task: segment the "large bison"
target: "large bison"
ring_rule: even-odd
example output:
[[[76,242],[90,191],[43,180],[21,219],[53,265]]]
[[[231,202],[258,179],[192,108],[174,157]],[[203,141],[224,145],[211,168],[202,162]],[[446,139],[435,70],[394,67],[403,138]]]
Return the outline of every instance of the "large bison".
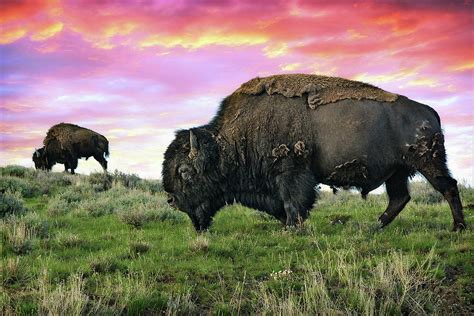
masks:
[[[197,230],[207,229],[215,213],[226,204],[235,202],[267,212],[288,225],[294,225],[307,218],[316,196],[315,186],[320,183],[336,187],[357,187],[364,196],[384,183],[389,197],[388,207],[379,218],[382,227],[388,225],[400,212],[409,200],[408,179],[419,171],[449,203],[454,221],[454,230],[464,229],[465,224],[456,180],[452,178],[446,164],[444,141],[438,114],[428,106],[364,83],[338,78],[312,75],[294,74],[252,79],[223,100],[216,116],[206,125],[176,132],[176,138],[165,151],[162,175],[164,189],[169,194],[168,203],[188,214]]]
[[[50,128],[43,142],[44,147],[35,150],[32,158],[35,164],[36,169],[51,170],[55,163],[61,163],[65,165],[65,172],[70,168],[72,175],[77,167],[79,158],[87,158],[92,157],[99,162],[105,172],[107,168],[107,160],[105,159],[109,154],[109,146],[108,141],[104,136],[86,128],[81,127],[77,125],[66,123],[60,123]]]

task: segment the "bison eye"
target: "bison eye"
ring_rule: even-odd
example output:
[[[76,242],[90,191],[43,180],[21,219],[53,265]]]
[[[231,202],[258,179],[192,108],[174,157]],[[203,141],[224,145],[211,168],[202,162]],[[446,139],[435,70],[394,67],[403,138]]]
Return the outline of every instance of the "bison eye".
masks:
[[[178,172],[182,179],[186,181],[189,181],[191,178],[191,169],[190,167],[186,165],[183,165],[178,168]]]

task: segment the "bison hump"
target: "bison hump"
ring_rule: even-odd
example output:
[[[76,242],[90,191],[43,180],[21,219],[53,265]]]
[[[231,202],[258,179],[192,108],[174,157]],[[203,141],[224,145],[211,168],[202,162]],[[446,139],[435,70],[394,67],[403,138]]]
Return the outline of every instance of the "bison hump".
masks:
[[[257,77],[243,84],[235,93],[241,93],[251,95],[258,95],[264,93],[269,95],[278,94],[288,97],[301,97],[307,93],[308,97],[308,106],[314,110],[317,106],[336,102],[345,99],[363,100],[362,99],[374,100],[382,102],[394,102],[399,96],[366,83],[336,77],[302,74],[282,74],[261,78]]]
[[[77,125],[66,123],[61,123],[51,127],[48,131],[43,143],[46,147],[53,140],[58,141],[62,149],[67,150],[71,150],[74,142],[74,138],[73,136],[76,131],[83,129],[83,128]]]

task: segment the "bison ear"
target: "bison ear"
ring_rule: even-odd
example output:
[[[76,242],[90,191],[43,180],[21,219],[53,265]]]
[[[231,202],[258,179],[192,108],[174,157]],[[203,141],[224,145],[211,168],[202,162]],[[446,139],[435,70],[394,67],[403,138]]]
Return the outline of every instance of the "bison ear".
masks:
[[[190,140],[190,151],[188,156],[189,158],[194,160],[197,156],[199,147],[198,140],[195,134],[190,130],[189,138]]]

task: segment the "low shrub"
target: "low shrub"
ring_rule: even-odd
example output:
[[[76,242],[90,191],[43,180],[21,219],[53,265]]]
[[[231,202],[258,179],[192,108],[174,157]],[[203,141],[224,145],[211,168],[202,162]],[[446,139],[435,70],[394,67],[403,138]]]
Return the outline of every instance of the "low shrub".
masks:
[[[0,167],[0,176],[11,176],[23,178],[26,177],[31,177],[34,175],[35,171],[34,169],[16,165],[8,165],[10,166]]]
[[[53,216],[59,216],[68,213],[74,209],[75,209],[75,203],[68,203],[58,197],[55,197],[50,200],[48,204],[47,211],[48,215]]]
[[[88,181],[92,186],[93,189],[97,192],[101,192],[109,190],[112,186],[113,180],[113,176],[107,173],[93,173],[88,176]]]
[[[143,227],[145,223],[149,220],[149,217],[146,210],[142,207],[137,208],[122,210],[117,213],[120,220],[126,224],[127,224],[137,229]]]
[[[113,175],[114,179],[115,182],[120,184],[125,187],[130,189],[134,189],[138,188],[139,183],[142,181],[136,174],[126,174],[117,170],[115,170]]]
[[[48,194],[53,193],[56,189],[65,187],[69,186],[78,181],[76,176],[61,172],[62,173],[41,171],[37,171],[34,178],[32,180],[40,185],[41,194]]]
[[[36,183],[32,183],[28,180],[16,177],[8,176],[0,177],[0,191],[6,192],[7,191],[16,192],[20,193],[24,197],[32,197],[38,195],[40,191],[39,185]]]
[[[23,202],[19,193],[13,193],[9,191],[4,193],[0,193],[0,218],[3,218],[8,215],[20,215],[26,212],[26,208],[24,207]]]
[[[138,188],[144,191],[147,191],[153,194],[160,192],[163,192],[162,186],[160,181],[158,180],[146,180],[144,179],[139,183]]]
[[[70,212],[78,208],[81,202],[95,199],[94,198],[94,193],[91,187],[87,185],[80,185],[78,186],[73,186],[69,187],[61,193],[57,195],[50,199],[47,209],[48,215],[62,215]]]
[[[162,192],[161,182],[157,180],[151,180],[141,179],[138,175],[134,174],[126,174],[117,170],[116,169],[113,175],[113,179],[114,183],[125,187],[131,189],[138,189],[143,191],[147,191],[151,193],[155,193]]]
[[[125,223],[135,228],[142,228],[146,223],[151,222],[157,222],[168,221],[176,224],[185,222],[185,218],[184,214],[170,208],[163,208],[156,204],[138,204],[125,208],[120,208],[117,212],[119,219]]]
[[[163,205],[166,205],[163,197],[158,196],[136,189],[128,189],[122,186],[115,186],[107,191],[103,192],[94,193],[88,196],[88,198],[83,200],[77,205],[75,205],[78,214],[96,216],[100,216],[113,213],[124,213],[125,217],[130,215],[125,213],[132,213],[138,208],[142,208],[155,211]],[[174,217],[178,221],[174,215],[155,214],[155,217],[147,215],[147,220],[154,218],[159,221],[161,215],[161,220],[173,220]],[[132,216],[140,216],[140,214],[129,214]]]
[[[101,196],[95,196],[92,198],[83,201],[78,205],[77,209],[77,213],[95,217],[106,215],[110,214],[114,212],[117,205],[113,200],[108,197],[100,195]]]

